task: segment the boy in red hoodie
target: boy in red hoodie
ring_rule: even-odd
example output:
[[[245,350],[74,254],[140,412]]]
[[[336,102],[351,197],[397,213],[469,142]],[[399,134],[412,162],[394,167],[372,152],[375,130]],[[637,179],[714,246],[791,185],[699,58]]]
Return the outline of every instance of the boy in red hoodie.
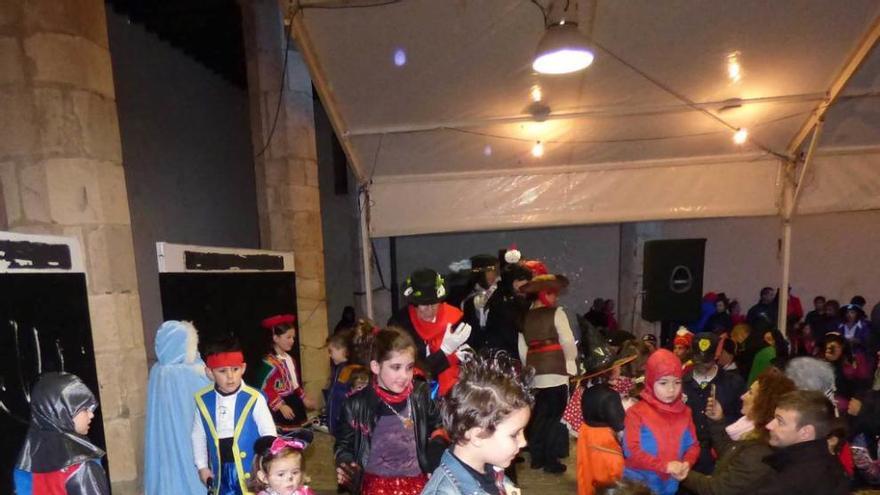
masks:
[[[670,351],[660,348],[649,357],[646,367],[646,385],[640,396],[641,400],[626,411],[624,435],[625,477],[648,485],[656,495],[673,495],[677,492],[679,481],[685,477],[698,458],[700,449],[689,407],[684,404],[681,391],[682,371],[681,361]]]

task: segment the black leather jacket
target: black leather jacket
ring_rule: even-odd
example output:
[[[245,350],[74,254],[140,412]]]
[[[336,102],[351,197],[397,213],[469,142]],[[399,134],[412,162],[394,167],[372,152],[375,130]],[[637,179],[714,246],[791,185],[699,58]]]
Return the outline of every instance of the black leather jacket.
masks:
[[[372,387],[368,386],[347,399],[344,405],[337,434],[335,440],[334,453],[337,464],[356,462],[362,469],[366,465],[370,455],[371,441],[371,434],[378,420],[376,412],[381,402]],[[442,424],[437,404],[430,398],[430,391],[427,383],[416,381],[411,396],[418,462],[423,472],[430,473],[433,469],[427,451],[428,442],[431,434]],[[360,476],[353,482],[352,495],[360,494],[361,481]]]

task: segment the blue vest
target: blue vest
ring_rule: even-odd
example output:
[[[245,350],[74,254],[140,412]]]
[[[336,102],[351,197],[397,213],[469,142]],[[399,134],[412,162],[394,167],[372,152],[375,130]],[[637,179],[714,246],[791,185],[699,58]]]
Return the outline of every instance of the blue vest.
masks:
[[[253,450],[254,444],[260,437],[258,427],[252,416],[253,408],[261,394],[259,391],[242,383],[241,388],[236,398],[234,418],[233,451],[235,465],[242,494],[251,494],[247,488],[247,482],[251,476],[250,469],[254,458]],[[213,384],[202,389],[195,394],[195,401],[201,417],[202,423],[208,442],[208,450],[210,466],[216,478],[215,483],[214,494],[218,492],[221,469],[219,439],[216,429],[215,421],[216,413],[216,392]]]

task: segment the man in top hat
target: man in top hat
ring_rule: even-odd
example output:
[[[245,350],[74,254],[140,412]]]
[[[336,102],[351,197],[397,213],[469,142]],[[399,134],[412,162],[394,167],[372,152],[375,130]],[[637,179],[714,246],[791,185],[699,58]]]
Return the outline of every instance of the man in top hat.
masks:
[[[700,456],[693,469],[704,474],[711,474],[714,467],[714,460],[710,443],[709,421],[705,413],[706,406],[709,398],[714,394],[715,400],[721,404],[725,415],[724,422],[729,425],[738,419],[742,405],[741,397],[746,391],[745,383],[739,374],[721,369],[716,362],[716,356],[719,351],[719,337],[712,332],[705,332],[694,335],[691,346],[692,359],[694,363],[693,368],[685,374],[682,383],[682,390],[686,398],[686,404],[690,407],[698,438],[701,445]]]
[[[462,303],[462,308],[464,315],[464,321],[471,326],[472,332],[467,344],[478,352],[488,346],[488,334],[495,330],[498,324],[496,316],[496,309],[501,299],[501,294],[497,294],[499,278],[499,261],[495,256],[484,254],[470,257],[472,285],[472,290]]]
[[[535,369],[534,386],[536,390],[535,404],[527,434],[531,457],[531,465],[534,470],[542,468],[549,473],[563,473],[567,467],[559,461],[557,442],[567,442],[566,430],[562,428],[563,439],[558,439],[560,422],[567,400],[569,377],[576,374],[576,364],[577,350],[574,337],[566,313],[557,303],[559,292],[569,285],[567,278],[561,275],[548,274],[535,276],[532,280],[521,287],[521,291],[534,297],[534,301],[524,320],[522,333],[519,340],[520,355],[524,357],[525,364]]]
[[[471,327],[462,320],[462,311],[444,302],[446,295],[445,281],[436,271],[426,268],[415,271],[406,279],[404,293],[408,304],[389,319],[388,325],[398,327],[408,332],[418,347],[418,365],[439,381],[439,396],[445,395],[457,381],[459,359],[456,353],[466,343],[471,333]]]

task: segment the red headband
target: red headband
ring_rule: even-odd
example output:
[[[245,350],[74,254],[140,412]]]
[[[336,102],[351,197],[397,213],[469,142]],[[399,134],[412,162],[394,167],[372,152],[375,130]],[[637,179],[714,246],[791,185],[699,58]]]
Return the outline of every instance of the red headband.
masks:
[[[207,357],[207,367],[213,369],[225,367],[242,366],[244,363],[244,357],[242,352],[238,351],[231,352],[226,352],[213,354]]]
[[[261,321],[261,326],[266,329],[271,329],[279,325],[286,324],[293,324],[296,319],[295,315],[289,314],[282,314],[269,317]]]

